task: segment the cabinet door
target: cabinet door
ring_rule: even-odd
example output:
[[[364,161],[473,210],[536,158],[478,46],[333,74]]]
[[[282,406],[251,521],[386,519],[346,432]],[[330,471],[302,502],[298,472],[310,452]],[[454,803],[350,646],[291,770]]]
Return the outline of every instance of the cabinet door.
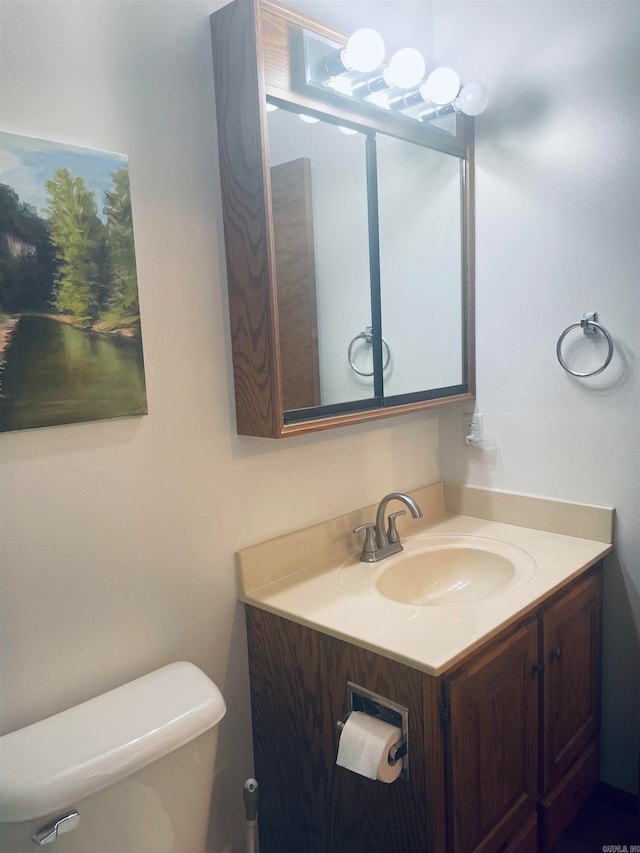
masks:
[[[538,823],[537,816],[535,812],[518,832],[516,836],[508,842],[501,853],[538,853]]]
[[[598,571],[577,584],[541,614],[543,660],[545,664],[543,714],[544,792],[548,790],[568,769],[589,741],[599,730],[601,601],[602,574]]]
[[[260,786],[259,840],[261,853],[405,853],[442,853],[441,834],[430,804],[443,770],[428,778],[424,767],[435,767],[432,755],[427,756],[421,727],[423,718],[423,674],[393,661],[253,607],[247,607],[247,621],[255,770]],[[409,708],[410,753],[408,781],[398,780],[388,786],[335,765],[339,739],[336,721],[345,714],[347,681],[354,681]]]
[[[450,847],[457,853],[498,850],[513,839],[536,810],[537,769],[538,679],[534,667],[537,663],[537,625],[534,621],[517,629],[503,641],[471,662],[445,681],[445,700],[450,705],[446,741]]]

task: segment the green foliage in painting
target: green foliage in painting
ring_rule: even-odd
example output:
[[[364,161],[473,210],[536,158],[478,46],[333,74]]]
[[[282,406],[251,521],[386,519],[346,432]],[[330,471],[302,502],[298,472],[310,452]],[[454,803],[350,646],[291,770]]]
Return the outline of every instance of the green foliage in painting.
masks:
[[[100,324],[101,328],[113,328],[121,324],[128,325],[139,318],[138,292],[129,179],[128,170],[123,168],[112,174],[113,190],[105,192],[105,204],[104,211],[107,221],[110,269],[110,292]]]
[[[0,312],[10,315],[27,312],[54,312],[64,315],[73,325],[138,337],[140,330],[138,292],[128,169],[124,167],[111,174],[112,187],[104,193],[103,220],[99,217],[94,192],[88,189],[84,179],[60,167],[45,184],[48,204],[43,211],[47,218],[42,218],[34,207],[22,202],[11,187],[0,183]]]
[[[47,209],[49,217],[50,237],[54,246],[58,267],[55,277],[53,304],[54,309],[73,318],[78,325],[91,325],[97,318],[109,294],[109,273],[108,268],[107,229],[98,216],[93,192],[88,191],[83,178],[72,176],[67,169],[57,169],[52,179],[45,183],[49,198]]]

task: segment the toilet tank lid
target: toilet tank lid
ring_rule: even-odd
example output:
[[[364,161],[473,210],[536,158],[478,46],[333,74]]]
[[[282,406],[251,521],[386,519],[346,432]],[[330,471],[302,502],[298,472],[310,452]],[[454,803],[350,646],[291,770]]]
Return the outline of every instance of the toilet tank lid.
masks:
[[[191,663],[177,662],[164,667],[83,703],[0,738],[0,823],[13,823],[41,818],[59,809],[70,807],[76,802],[121,780],[185,744],[219,723],[227,710],[219,688],[199,669]]]

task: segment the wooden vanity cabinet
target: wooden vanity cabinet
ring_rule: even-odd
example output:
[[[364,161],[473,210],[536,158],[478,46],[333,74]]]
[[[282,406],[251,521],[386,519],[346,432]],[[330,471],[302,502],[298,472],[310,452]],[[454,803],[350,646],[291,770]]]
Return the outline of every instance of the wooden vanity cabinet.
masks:
[[[444,850],[444,792],[442,782],[442,751],[439,745],[438,696],[430,692],[436,686],[434,679],[425,686],[421,672],[256,608],[247,607],[247,619],[255,772],[260,788],[258,821],[261,853],[420,853]],[[335,766],[340,731],[336,724],[345,714],[347,680],[389,697],[409,709],[410,764],[408,782],[401,780],[387,786]],[[426,739],[436,745],[425,750]]]
[[[549,849],[589,797],[598,782],[600,713],[602,572],[594,571],[573,585],[540,612],[540,659],[544,666],[542,697],[543,714],[541,740],[540,816],[542,849]]]
[[[542,652],[544,667],[544,734],[543,738],[544,770],[543,789],[547,790],[564,774],[599,728],[600,642],[601,587],[599,574],[590,576],[540,613]]]
[[[256,776],[261,789],[260,836],[262,853],[362,853],[517,853],[550,850],[595,787],[598,777],[602,570],[599,564],[527,613],[443,675],[435,677],[253,607],[247,607],[247,618]],[[383,785],[335,766],[339,734],[335,723],[345,713],[346,681],[353,681],[409,708],[409,781]]]
[[[601,624],[601,569],[594,570],[576,581],[542,605],[527,623],[514,626],[506,637],[473,655],[471,659],[442,680],[448,722],[445,730],[449,845],[455,853],[519,849],[511,846],[519,828],[531,821],[538,807],[541,851],[550,849],[592,792],[598,778],[598,754]]]
[[[527,624],[517,627],[502,641],[473,658],[468,664],[444,680],[444,699],[447,709],[447,724],[445,728],[446,768],[448,786],[448,834],[451,848],[456,851],[498,850],[518,833],[519,829],[535,811],[537,798],[538,766],[537,732],[538,728],[538,686],[536,672],[538,656],[537,626],[534,618]]]

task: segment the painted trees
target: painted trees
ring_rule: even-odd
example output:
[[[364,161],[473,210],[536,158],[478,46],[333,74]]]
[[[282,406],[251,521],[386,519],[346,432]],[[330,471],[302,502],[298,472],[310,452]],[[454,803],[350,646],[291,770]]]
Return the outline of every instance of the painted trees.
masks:
[[[39,217],[36,208],[22,202],[12,188],[0,183],[0,311],[10,313],[54,311],[69,318],[73,324],[103,332],[115,331],[128,335],[139,335],[139,305],[128,169],[122,168],[111,174],[112,188],[104,192],[102,220],[99,215],[94,192],[89,190],[83,177],[75,176],[67,169],[59,167],[45,184],[49,202],[42,212],[47,218]]]
[[[104,211],[107,223],[110,266],[110,292],[105,320],[130,322],[139,318],[138,292],[129,179],[128,170],[124,168],[112,174],[113,190],[105,192],[105,202]]]
[[[107,235],[105,226],[98,217],[93,193],[87,190],[84,178],[72,176],[67,169],[57,169],[52,179],[46,182],[46,188],[49,195],[48,211],[50,227],[50,237],[55,249],[58,267],[55,279],[53,306],[58,312],[71,315],[79,325],[90,325],[98,318],[108,287],[107,252]]]

